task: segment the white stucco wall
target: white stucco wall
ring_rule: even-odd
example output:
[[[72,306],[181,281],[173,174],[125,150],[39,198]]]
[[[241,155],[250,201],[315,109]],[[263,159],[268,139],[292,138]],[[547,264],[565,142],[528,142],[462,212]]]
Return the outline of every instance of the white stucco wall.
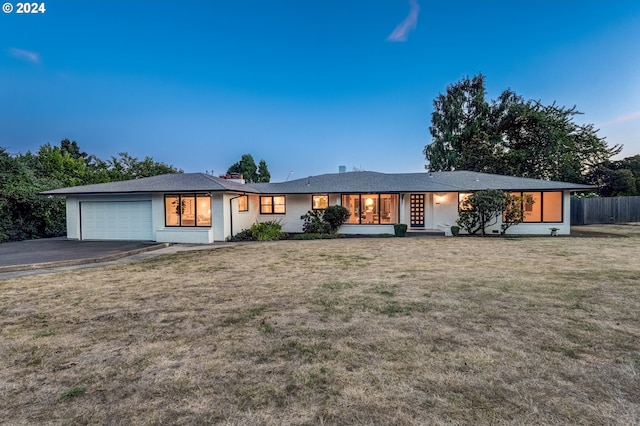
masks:
[[[242,212],[238,211],[238,199],[234,199],[232,202],[233,208],[233,235],[251,227],[256,221],[259,215],[259,196],[254,194],[248,194],[248,211]]]

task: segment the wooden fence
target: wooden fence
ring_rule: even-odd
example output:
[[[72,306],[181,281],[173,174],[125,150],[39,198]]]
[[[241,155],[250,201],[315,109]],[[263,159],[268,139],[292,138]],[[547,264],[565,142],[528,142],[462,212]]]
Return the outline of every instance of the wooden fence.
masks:
[[[571,225],[581,225],[611,223],[640,222],[640,196],[631,196],[629,197],[586,198],[575,199],[571,198]]]

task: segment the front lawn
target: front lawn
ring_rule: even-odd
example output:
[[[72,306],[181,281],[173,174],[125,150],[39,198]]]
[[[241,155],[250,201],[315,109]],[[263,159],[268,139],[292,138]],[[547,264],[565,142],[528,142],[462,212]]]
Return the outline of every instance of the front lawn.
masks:
[[[128,265],[0,280],[0,424],[416,424],[613,424],[634,424],[640,417],[640,238],[391,238],[272,242],[177,254]]]

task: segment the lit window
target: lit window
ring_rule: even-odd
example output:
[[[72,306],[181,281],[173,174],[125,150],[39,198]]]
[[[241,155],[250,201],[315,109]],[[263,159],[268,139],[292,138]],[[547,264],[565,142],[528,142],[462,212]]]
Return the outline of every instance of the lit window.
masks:
[[[181,195],[165,195],[165,226],[170,227],[176,226],[189,227],[199,226],[200,227],[207,227],[211,226],[211,200],[210,196],[202,194],[198,195],[192,194]]]
[[[458,195],[458,199],[459,203],[458,205],[459,211],[471,210],[471,206],[467,204],[467,203],[468,198],[473,194],[469,193],[460,193]]]
[[[320,210],[325,209],[328,207],[329,203],[329,196],[327,195],[313,195],[312,198],[312,209],[315,210]]]
[[[541,196],[541,192],[523,192],[523,200],[524,222],[542,222]]]
[[[197,221],[196,226],[211,226],[211,197],[204,195],[197,195]]]
[[[285,200],[285,196],[260,196],[260,214],[284,214],[286,211]]]
[[[513,195],[518,195],[523,197],[523,202],[524,222],[532,223],[539,222],[552,222],[557,223],[563,221],[563,193],[559,191],[555,192],[533,192],[513,193]]]
[[[240,196],[238,199],[238,211],[241,212],[247,212],[249,209],[248,196],[244,195],[246,196]]]
[[[347,223],[352,224],[394,224],[399,222],[399,203],[397,194],[351,194],[342,196],[342,204],[350,213]]]
[[[563,201],[563,192],[544,192],[542,201],[543,217],[543,222],[561,222],[563,221],[562,217],[563,209],[562,205]]]

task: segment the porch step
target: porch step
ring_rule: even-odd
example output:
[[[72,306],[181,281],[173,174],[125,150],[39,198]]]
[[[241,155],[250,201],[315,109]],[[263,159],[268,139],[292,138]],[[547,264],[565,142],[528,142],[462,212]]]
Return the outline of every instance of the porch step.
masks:
[[[406,233],[407,238],[408,237],[418,237],[439,236],[445,236],[445,232],[443,230],[439,229],[408,229]]]

